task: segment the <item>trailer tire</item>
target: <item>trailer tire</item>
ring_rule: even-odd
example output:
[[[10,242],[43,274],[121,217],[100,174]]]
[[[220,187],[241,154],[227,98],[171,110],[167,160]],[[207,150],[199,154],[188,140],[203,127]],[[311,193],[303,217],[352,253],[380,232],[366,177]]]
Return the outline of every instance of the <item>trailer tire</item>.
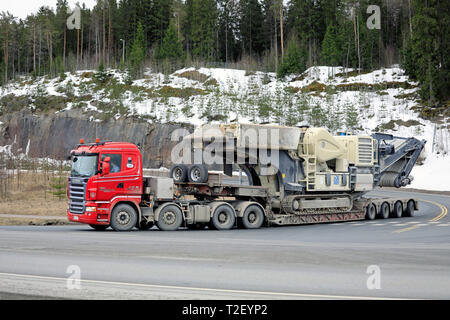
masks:
[[[130,231],[136,226],[138,218],[136,211],[134,208],[127,204],[120,204],[115,206],[111,214],[111,227],[116,231]]]
[[[208,171],[205,165],[199,164],[195,164],[191,166],[190,165],[188,172],[188,180],[191,182],[198,183],[202,183],[207,182],[208,178]]]
[[[389,218],[390,214],[390,208],[388,203],[387,202],[383,202],[380,208],[380,213],[379,211],[378,217],[381,219],[385,219]]]
[[[257,205],[253,204],[253,205],[248,205],[244,212],[241,221],[242,226],[247,229],[256,229],[260,228],[263,224],[264,220],[264,213],[262,209]]]
[[[377,212],[375,204],[374,205],[373,203],[366,207],[366,216],[365,216],[367,220],[374,220],[376,218]]]
[[[413,200],[409,200],[407,204],[407,207],[405,213],[404,211],[404,216],[407,217],[413,217],[414,215],[415,205]]]
[[[403,206],[401,202],[399,201],[397,201],[394,205],[394,207],[392,213],[392,217],[394,218],[398,218],[402,217],[403,211]]]
[[[174,204],[170,204],[161,209],[159,213],[158,220],[156,224],[159,229],[165,231],[174,231],[178,229],[181,225],[183,221],[183,216],[181,211],[179,207]]]
[[[110,226],[108,225],[100,225],[90,224],[88,225],[94,229],[94,230],[99,231],[104,231]]]
[[[175,182],[186,182],[187,178],[188,170],[187,166],[183,164],[176,164],[172,166],[170,172],[170,176],[174,181]]]
[[[222,205],[217,206],[214,211],[211,219],[211,223],[214,229],[221,230],[227,230],[231,229],[234,225],[236,220],[235,215],[234,209],[230,206],[226,204],[222,204]]]

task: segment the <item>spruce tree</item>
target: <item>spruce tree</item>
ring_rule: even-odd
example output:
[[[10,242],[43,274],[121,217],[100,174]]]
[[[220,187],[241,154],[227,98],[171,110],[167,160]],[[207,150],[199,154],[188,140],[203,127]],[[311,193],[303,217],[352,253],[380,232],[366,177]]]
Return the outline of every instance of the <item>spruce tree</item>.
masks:
[[[323,64],[332,66],[336,66],[340,63],[341,59],[341,43],[340,38],[335,27],[333,23],[330,23],[327,28],[324,39],[322,43],[321,60]]]
[[[146,47],[145,42],[145,38],[143,28],[141,23],[139,21],[137,28],[135,39],[133,43],[129,59],[131,76],[135,79],[141,75],[144,62],[146,57],[145,50]]]
[[[293,36],[288,42],[287,53],[280,63],[277,73],[277,77],[284,77],[285,75],[302,73],[306,68],[306,60],[307,54],[305,50],[298,45],[298,43]]]
[[[168,59],[174,61],[181,59],[184,55],[182,45],[178,39],[176,27],[174,21],[172,21],[169,26],[165,33],[165,35],[162,41],[162,45],[158,48],[157,57],[159,59]]]

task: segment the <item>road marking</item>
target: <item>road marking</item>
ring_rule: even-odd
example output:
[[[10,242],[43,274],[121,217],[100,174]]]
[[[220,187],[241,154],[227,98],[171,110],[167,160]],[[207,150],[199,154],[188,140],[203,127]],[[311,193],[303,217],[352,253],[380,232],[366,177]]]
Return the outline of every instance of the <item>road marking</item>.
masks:
[[[441,213],[437,216],[434,218],[429,221],[431,222],[435,222],[441,219],[446,216],[448,211],[446,207],[443,205],[439,203],[433,201],[427,200],[420,200],[423,201],[428,202],[437,206],[440,208],[441,208]]]
[[[398,230],[393,231],[393,233],[399,233],[413,230],[421,227],[418,225],[414,225],[412,226]]]
[[[258,291],[231,289],[210,288],[181,286],[161,285],[136,283],[120,282],[97,280],[91,280],[81,279],[80,282],[85,283],[109,285],[130,286],[146,288],[161,289],[184,290],[226,293],[266,295],[294,297],[314,298],[335,299],[347,299],[380,300],[406,300],[403,298],[379,297],[357,296],[332,295],[318,294],[295,293],[281,292]],[[8,273],[0,273],[0,276],[18,277],[42,280],[53,280],[66,282],[68,278],[63,278],[46,276],[42,276]]]
[[[430,223],[436,222],[446,216],[448,211],[446,207],[436,202],[428,200],[420,199],[420,201],[422,201],[430,203],[439,207],[441,210],[440,214],[428,221]],[[399,233],[414,230],[423,226],[427,225],[429,224],[424,224],[419,221],[420,222],[410,222],[410,223],[415,225],[409,227],[394,231],[392,232],[395,233]]]

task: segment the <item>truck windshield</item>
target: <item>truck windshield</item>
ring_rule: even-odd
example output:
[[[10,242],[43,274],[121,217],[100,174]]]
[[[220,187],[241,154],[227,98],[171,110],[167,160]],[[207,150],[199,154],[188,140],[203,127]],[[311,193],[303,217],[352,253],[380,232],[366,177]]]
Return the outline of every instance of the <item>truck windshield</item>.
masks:
[[[71,176],[78,176],[89,177],[95,175],[97,172],[98,156],[97,154],[93,154],[91,155],[73,156],[72,159],[72,167]]]

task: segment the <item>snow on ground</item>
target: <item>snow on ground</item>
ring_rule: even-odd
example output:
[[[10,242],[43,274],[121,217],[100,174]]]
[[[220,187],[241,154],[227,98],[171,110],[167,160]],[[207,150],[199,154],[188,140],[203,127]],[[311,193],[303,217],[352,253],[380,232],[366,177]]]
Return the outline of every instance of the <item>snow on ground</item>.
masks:
[[[414,167],[411,173],[414,178],[413,182],[408,187],[419,189],[431,190],[444,191],[450,191],[450,156],[441,156],[433,155],[429,156],[423,165]]]
[[[357,113],[357,128],[351,129],[352,133],[371,133],[375,130],[406,137],[413,137],[428,140],[424,152],[426,159],[423,166],[416,166],[413,171],[415,178],[413,184],[417,189],[422,185],[430,189],[450,189],[446,183],[449,173],[449,156],[450,136],[448,128],[448,122],[438,125],[423,119],[411,108],[419,104],[413,95],[417,90],[417,83],[411,82],[399,66],[395,65],[391,67],[359,74],[354,70],[341,67],[316,66],[310,68],[300,75],[289,76],[284,79],[277,79],[275,73],[249,72],[242,70],[215,68],[185,68],[168,75],[147,70],[142,79],[135,80],[124,92],[119,92],[119,98],[113,97],[103,88],[97,91],[92,76],[96,71],[84,70],[71,73],[67,72],[64,77],[51,79],[40,77],[35,80],[25,77],[0,88],[0,97],[9,94],[34,96],[41,91],[48,95],[61,96],[70,93],[77,97],[90,95],[91,99],[83,102],[82,110],[89,113],[89,118],[93,121],[102,122],[98,119],[106,110],[99,107],[99,103],[110,104],[118,100],[128,114],[115,113],[111,116],[117,119],[122,116],[134,115],[143,116],[150,121],[188,123],[196,125],[214,122],[264,122],[291,125],[311,124],[313,119],[311,110],[319,105],[327,124],[335,127],[332,131],[349,129],[345,125],[349,106]],[[125,84],[126,73],[118,70],[107,70],[119,84]],[[208,80],[196,80],[182,75],[190,72],[202,75]],[[68,102],[58,113],[80,107],[78,103]],[[10,150],[5,146],[0,152]],[[168,93],[161,94],[164,88]],[[315,85],[318,89],[310,90]]]

